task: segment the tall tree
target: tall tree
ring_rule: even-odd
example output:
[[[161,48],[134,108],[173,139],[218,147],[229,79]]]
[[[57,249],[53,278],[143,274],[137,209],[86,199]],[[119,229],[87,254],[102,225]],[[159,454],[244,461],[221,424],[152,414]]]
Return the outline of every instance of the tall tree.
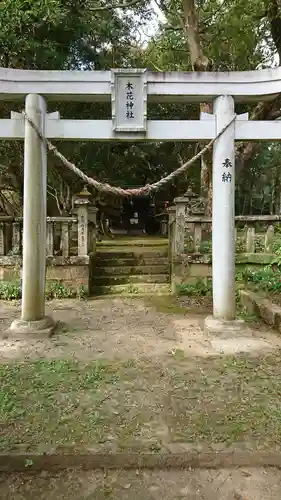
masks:
[[[281,33],[280,0],[249,0],[246,5],[244,0],[177,0],[157,0],[158,5],[166,16],[167,21],[163,26],[155,42],[156,51],[155,58],[155,64],[158,68],[167,69],[202,71],[222,71],[256,69],[273,65],[277,54],[281,55]],[[253,109],[251,117],[255,119],[275,119],[281,115],[280,106],[281,100],[279,96],[275,101],[268,103],[261,103]],[[259,147],[257,143],[240,144],[237,149],[237,160],[238,172],[242,172],[251,160]],[[209,201],[208,206],[210,211],[211,197],[211,157],[205,157],[202,162],[201,177],[201,183],[204,193],[208,192]],[[211,111],[211,106],[201,103],[201,111]]]

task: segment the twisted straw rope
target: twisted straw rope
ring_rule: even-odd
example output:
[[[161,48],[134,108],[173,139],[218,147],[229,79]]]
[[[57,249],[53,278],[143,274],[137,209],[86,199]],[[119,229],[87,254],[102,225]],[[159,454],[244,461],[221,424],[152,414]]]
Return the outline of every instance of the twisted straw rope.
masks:
[[[56,147],[44,136],[25,111],[21,111],[24,117],[35,131],[48,150],[52,152],[56,157],[60,159],[65,166],[83,180],[87,184],[92,186],[100,192],[109,193],[119,196],[125,197],[145,195],[148,195],[152,192],[160,190],[167,184],[185,172],[192,164],[209,150],[210,150],[215,142],[230,126],[236,120],[236,115],[234,115],[227,125],[199,152],[173,172],[153,184],[148,184],[140,188],[127,189],[123,189],[119,187],[112,186],[109,184],[100,182],[93,178],[89,177],[60,153]]]

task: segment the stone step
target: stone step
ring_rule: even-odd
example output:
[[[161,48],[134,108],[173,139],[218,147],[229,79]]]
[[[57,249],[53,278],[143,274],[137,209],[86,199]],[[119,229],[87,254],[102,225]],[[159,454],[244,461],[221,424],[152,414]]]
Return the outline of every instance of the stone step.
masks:
[[[139,284],[135,283],[133,284],[128,284],[105,286],[94,286],[91,291],[93,295],[112,295],[133,296],[137,295],[140,296],[163,295],[171,295],[171,289],[170,285],[166,284],[144,283]]]
[[[152,275],[138,275],[116,276],[94,276],[93,282],[95,286],[112,285],[116,285],[140,283],[144,284],[151,283],[159,284],[166,283],[170,283],[170,278],[168,274],[156,274]]]
[[[134,238],[136,239],[128,238],[113,239],[107,240],[103,240],[97,243],[98,250],[101,247],[112,247],[110,248],[122,247],[126,248],[127,247],[168,247],[168,239],[164,238],[150,238],[152,239],[147,238],[141,239],[143,238]]]
[[[168,249],[164,249],[160,251],[159,249],[149,249],[135,248],[137,249],[128,248],[120,250],[121,249],[111,249],[98,250],[96,254],[96,259],[127,258],[134,258],[138,259],[143,257],[144,258],[168,257]]]
[[[152,265],[138,265],[140,266],[131,265],[105,266],[103,263],[95,268],[95,276],[112,276],[112,277],[116,275],[120,276],[135,275],[141,275],[164,274],[169,274],[169,266],[167,261],[165,263],[157,265],[158,264]],[[124,262],[127,264],[127,261]]]
[[[124,255],[107,255],[105,256],[100,254],[96,256],[95,261],[97,267],[104,267],[127,266],[143,266],[168,265],[169,263],[168,257],[164,255],[128,255],[130,254]]]

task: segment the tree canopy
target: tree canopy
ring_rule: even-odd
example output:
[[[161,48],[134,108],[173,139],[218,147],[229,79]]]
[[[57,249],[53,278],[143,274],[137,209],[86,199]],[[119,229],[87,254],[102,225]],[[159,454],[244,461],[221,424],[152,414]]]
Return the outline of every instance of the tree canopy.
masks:
[[[157,11],[163,12],[157,30],[151,34],[151,23],[156,14],[150,0],[99,0],[7,0],[0,3],[0,63],[2,67],[34,69],[78,69],[82,71],[115,67],[145,67],[157,71],[180,70],[218,71],[258,69],[278,65],[281,52],[281,0],[155,0]],[[132,144],[128,143],[94,143],[58,143],[59,149],[69,158],[88,174],[102,180],[123,186],[134,186],[158,179],[178,166],[180,161],[192,156],[197,146],[185,143]],[[280,210],[279,144],[249,144],[237,145],[237,208],[238,212]],[[22,194],[23,144],[6,142],[0,145],[0,180],[3,194],[4,188],[11,188]],[[66,195],[77,188],[77,180],[50,156],[48,174],[48,190],[50,206],[57,207],[58,197],[62,206]],[[110,118],[110,108],[106,105],[84,105],[54,103],[49,111],[58,109],[64,118]],[[155,105],[149,107],[149,116],[155,118],[199,118],[199,106]],[[272,103],[262,103],[257,106],[239,106],[238,112],[248,111],[257,119],[275,119],[281,116],[280,97]],[[203,181],[200,175],[200,164],[196,164],[186,175],[166,191],[165,196],[172,198],[192,184],[198,192]],[[18,110],[18,103],[5,103],[1,102],[1,117],[7,117],[11,109]],[[211,175],[206,175],[206,182],[210,183]],[[207,158],[207,171],[211,168]]]

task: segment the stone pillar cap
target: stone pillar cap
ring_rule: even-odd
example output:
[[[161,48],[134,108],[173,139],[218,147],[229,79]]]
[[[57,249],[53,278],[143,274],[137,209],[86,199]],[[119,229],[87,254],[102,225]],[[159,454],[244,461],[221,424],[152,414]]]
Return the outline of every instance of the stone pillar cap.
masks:
[[[74,203],[76,204],[83,203],[81,204],[89,203],[89,198],[92,196],[90,192],[88,191],[87,186],[84,186],[83,190],[75,195],[74,198]]]

